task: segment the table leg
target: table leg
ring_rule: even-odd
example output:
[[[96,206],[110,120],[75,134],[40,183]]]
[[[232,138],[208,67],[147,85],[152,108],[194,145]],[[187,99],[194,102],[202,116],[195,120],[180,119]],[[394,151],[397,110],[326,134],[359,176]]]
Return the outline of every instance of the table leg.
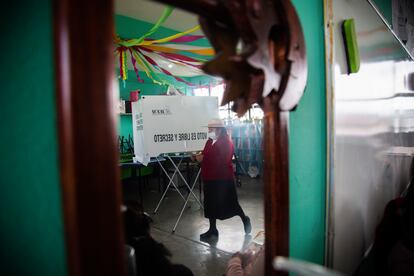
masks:
[[[202,182],[201,177],[198,178],[199,188],[199,197],[201,202],[203,203],[202,194]],[[201,167],[200,166],[199,171],[201,171]]]
[[[144,206],[143,197],[142,190],[142,186],[141,171],[141,167],[139,167],[138,170],[138,177],[139,193],[141,201],[141,204],[143,208]]]
[[[187,159],[186,163],[187,177],[187,183],[190,183],[190,169],[189,162]]]
[[[167,158],[169,158],[173,164],[173,166],[174,166],[176,170],[179,174],[184,183],[190,191],[190,192],[194,197],[202,209],[203,207],[201,203],[190,187],[186,180],[176,165],[172,160],[171,157],[167,156]],[[198,173],[199,176],[200,172],[200,170]]]
[[[192,185],[192,187],[189,187],[191,193],[188,193],[188,194],[183,207],[182,208],[179,216],[176,222],[172,231],[174,233],[182,216],[186,206],[188,202],[191,195],[192,191],[194,188],[196,184],[200,174],[200,171],[198,171],[198,173]],[[196,196],[195,198],[197,199]],[[201,204],[200,206],[202,207]]]
[[[159,171],[158,178],[158,190],[159,192],[163,192],[163,188],[165,187],[161,187],[161,175],[162,177],[161,170],[161,169],[158,165],[158,173]]]
[[[173,179],[177,171],[178,170],[175,170],[171,179],[168,173],[162,165],[158,159],[158,163],[160,167],[163,171],[165,175],[169,178],[169,183],[165,189],[163,194],[160,200],[157,205],[156,209],[154,210],[154,214],[156,213],[162,202],[171,184],[172,185],[173,185],[177,191],[183,199],[184,201],[185,199],[185,198],[180,191],[178,187],[175,186]]]

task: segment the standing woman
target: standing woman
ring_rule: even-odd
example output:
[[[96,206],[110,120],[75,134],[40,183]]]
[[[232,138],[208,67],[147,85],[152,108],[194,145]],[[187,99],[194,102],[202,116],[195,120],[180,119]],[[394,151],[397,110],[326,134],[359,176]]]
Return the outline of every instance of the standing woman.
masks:
[[[247,235],[251,232],[251,225],[249,217],[245,215],[238,201],[235,183],[232,160],[234,152],[234,147],[222,120],[218,119],[212,119],[208,125],[208,133],[209,137],[202,153],[195,158],[201,163],[201,173],[204,186],[204,209],[205,217],[209,219],[210,226],[208,231],[200,235],[201,240],[213,238],[218,238],[219,234],[216,225],[216,219],[222,220],[230,218],[234,216],[240,216],[244,226],[244,230]]]

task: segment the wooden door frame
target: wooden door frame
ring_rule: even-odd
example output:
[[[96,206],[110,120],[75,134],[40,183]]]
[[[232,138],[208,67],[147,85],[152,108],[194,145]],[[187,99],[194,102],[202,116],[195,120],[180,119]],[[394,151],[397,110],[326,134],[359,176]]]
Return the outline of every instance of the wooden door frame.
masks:
[[[58,126],[60,171],[66,243],[68,275],[125,275],[123,231],[121,213],[121,193],[116,134],[116,123],[115,104],[113,92],[114,79],[113,48],[114,0],[53,0],[54,46],[56,91]]]
[[[60,176],[62,191],[68,272],[69,275],[125,275],[124,246],[121,212],[121,193],[116,134],[116,117],[113,91],[115,76],[113,52],[114,16],[114,0],[53,0],[53,11],[56,93],[58,125],[60,168]],[[264,105],[265,113],[265,129],[264,146],[266,162],[265,166],[264,187],[266,254],[266,275],[276,275],[272,266],[272,257],[278,255],[289,256],[289,203],[288,154],[288,116],[277,108],[277,104],[269,99]]]

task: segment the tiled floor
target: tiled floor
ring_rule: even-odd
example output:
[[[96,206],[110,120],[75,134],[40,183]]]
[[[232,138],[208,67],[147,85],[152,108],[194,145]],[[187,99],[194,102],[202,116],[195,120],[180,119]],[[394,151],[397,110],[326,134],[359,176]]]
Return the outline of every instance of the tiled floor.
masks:
[[[208,220],[204,217],[203,212],[193,197],[187,206],[179,223],[174,234],[172,231],[184,202],[177,192],[172,189],[169,190],[157,213],[153,213],[162,195],[158,190],[158,184],[157,180],[151,181],[144,190],[144,208],[151,216],[154,220],[152,232],[153,237],[158,241],[163,243],[173,254],[172,261],[175,263],[180,263],[185,265],[191,269],[195,275],[224,275],[226,264],[231,255],[237,251],[242,250],[247,246],[256,233],[264,229],[263,196],[261,179],[253,179],[246,177],[242,177],[242,186],[237,188],[240,204],[246,214],[251,218],[252,228],[252,235],[245,236],[242,222],[239,217],[234,217],[230,219],[222,221],[217,221],[217,227],[220,233],[218,242],[214,244],[199,241],[199,235],[208,229]],[[138,189],[136,185],[124,185],[124,198],[138,198]],[[199,191],[195,189],[195,194],[199,196]],[[184,193],[186,189],[181,189]]]

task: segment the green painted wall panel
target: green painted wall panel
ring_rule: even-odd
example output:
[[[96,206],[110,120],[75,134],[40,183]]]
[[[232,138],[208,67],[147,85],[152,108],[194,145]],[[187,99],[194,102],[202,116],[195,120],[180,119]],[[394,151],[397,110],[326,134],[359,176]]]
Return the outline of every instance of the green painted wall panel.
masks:
[[[0,260],[1,258],[0,275],[66,275],[64,235],[58,166],[56,118],[54,83],[52,31],[52,2],[47,0],[29,1],[10,2],[1,9],[1,22],[2,48],[0,55],[1,65],[0,122],[1,129],[0,142]]]
[[[293,0],[301,21],[304,31],[307,49],[309,75],[305,93],[297,109],[290,114],[290,136],[289,141],[290,175],[290,251],[292,257],[322,264],[324,257],[325,217],[326,155],[326,104],[324,43],[323,22],[323,1],[319,0]]]
[[[132,138],[133,134],[132,125],[132,115],[121,115],[119,119],[119,122],[118,135],[123,136],[126,138],[128,138],[129,134]]]
[[[125,81],[120,80],[119,83],[120,96],[122,99],[129,100],[129,92],[135,90],[140,89],[143,95],[157,95],[165,93],[167,90],[168,86],[155,84],[147,77],[140,73],[140,77],[145,81],[142,83],[138,82],[135,72],[129,69],[128,74],[128,79]]]

